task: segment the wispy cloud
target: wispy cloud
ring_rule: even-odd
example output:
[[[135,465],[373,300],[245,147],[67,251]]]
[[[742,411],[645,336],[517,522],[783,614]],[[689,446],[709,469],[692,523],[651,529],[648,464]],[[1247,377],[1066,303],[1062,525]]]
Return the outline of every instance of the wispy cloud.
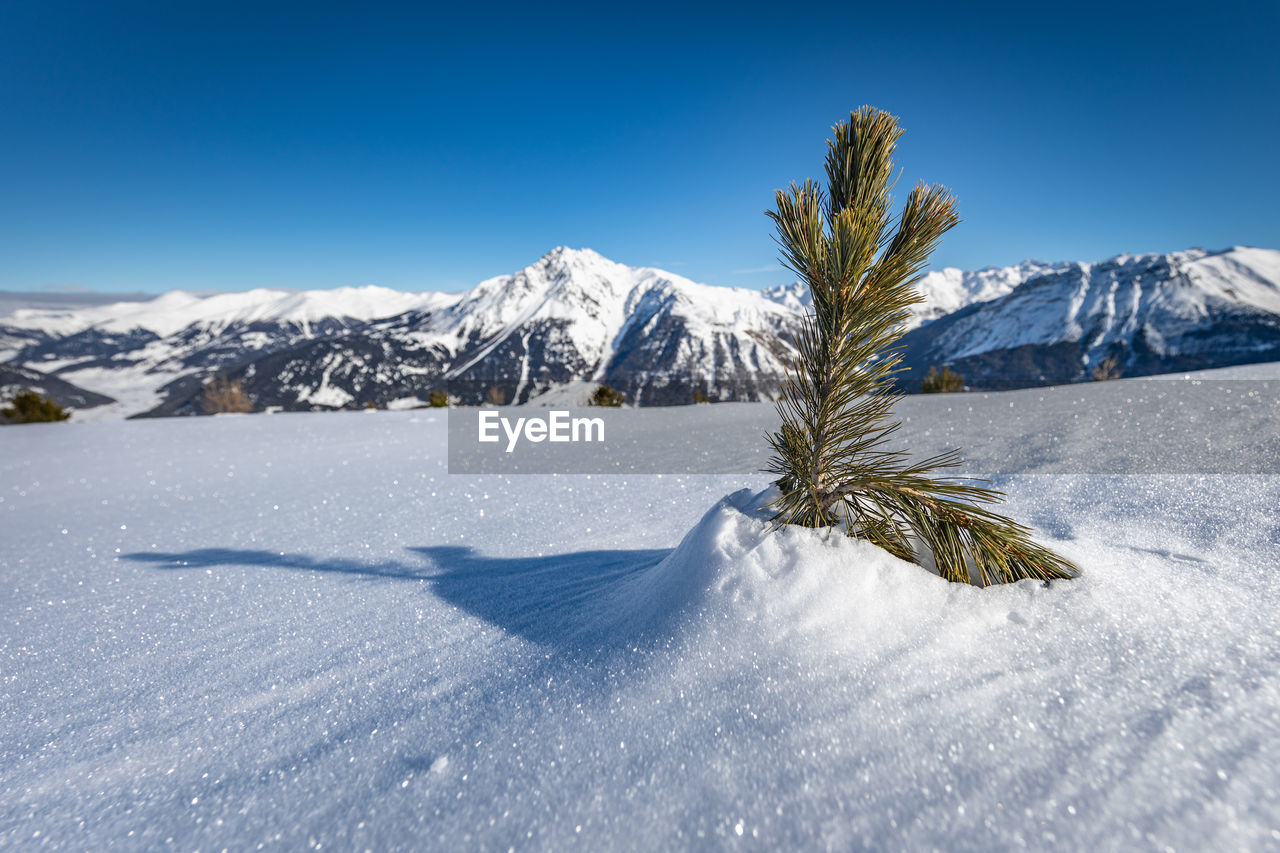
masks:
[[[774,264],[774,265],[752,268],[734,270],[733,274],[756,274],[780,271],[783,269],[780,265]]]

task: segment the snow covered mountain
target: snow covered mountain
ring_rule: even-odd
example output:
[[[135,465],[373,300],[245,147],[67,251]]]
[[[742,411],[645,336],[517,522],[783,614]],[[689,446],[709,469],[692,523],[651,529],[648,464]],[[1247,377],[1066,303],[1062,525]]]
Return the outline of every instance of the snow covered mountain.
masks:
[[[373,287],[301,292],[263,290],[202,296],[176,291],[149,300],[74,307],[21,308],[0,319],[0,358],[14,382],[38,385],[98,417],[199,413],[203,383],[217,374],[239,379],[258,408],[298,410],[414,405],[435,390],[447,390],[463,404],[483,401],[577,403],[592,383],[606,382],[640,405],[685,404],[704,393],[711,400],[758,400],[774,398],[810,295],[798,284],[757,291],[708,286],[656,269],[627,267],[589,250],[555,249],[523,271],[487,280],[466,293],[409,293]],[[1094,365],[1113,355],[1126,376],[1280,359],[1280,252],[1239,247],[1216,253],[1194,250],[1166,255],[1122,256],[1095,264],[1034,262],[970,272],[949,268],[928,273],[920,285],[926,299],[911,319],[906,339],[907,386],[917,383],[929,365],[951,364],[975,387],[1015,387],[1087,379]]]
[[[908,323],[908,328],[914,328],[975,303],[989,301],[1005,295],[1029,279],[1037,276],[1059,272],[1072,265],[1065,263],[1052,264],[1031,260],[1007,267],[989,267],[974,271],[966,271],[952,267],[927,272],[918,286],[925,300],[915,307],[912,318]]]
[[[1036,271],[996,300],[975,303],[919,327],[905,336],[906,365],[922,371],[931,365],[950,364],[977,388],[1013,388],[1087,380],[1096,366],[1110,357],[1123,375],[1136,376],[1280,360],[1280,251],[1236,247],[1217,253],[1197,249],[1167,254],[1123,255],[1102,262],[1053,265]]]
[[[311,340],[357,332],[374,320],[414,310],[427,310],[451,302],[454,296],[436,293],[407,293],[375,287],[300,292],[257,290],[201,296],[176,290],[147,301],[136,300],[74,309],[19,309],[0,321],[0,359],[48,374],[115,400],[94,415],[99,417],[131,416],[167,406],[175,390],[200,389],[207,377],[240,369],[264,355],[297,346]]]
[[[911,316],[906,325],[909,330],[974,303],[988,301],[1006,295],[1023,282],[1035,276],[1064,270],[1072,265],[1068,263],[1051,264],[1029,260],[1016,265],[1007,267],[990,267],[974,271],[966,271],[952,267],[928,271],[917,285],[923,297],[923,302],[913,307]],[[767,298],[798,312],[811,310],[812,305],[806,285],[796,282],[772,287],[761,291]]]
[[[715,400],[759,400],[775,394],[799,314],[753,291],[702,285],[660,270],[619,265],[592,251],[557,248],[523,271],[485,281],[462,294],[404,293],[371,287],[297,293],[262,290],[202,297],[175,291],[151,301],[64,311],[19,310],[0,322],[0,346],[11,361],[119,399],[114,411],[124,414],[185,414],[198,412],[202,383],[217,373],[241,380],[257,406],[295,410],[412,404],[443,388],[465,404],[496,397],[508,403],[524,403],[574,382],[608,382],[640,405],[690,403],[696,390]]]

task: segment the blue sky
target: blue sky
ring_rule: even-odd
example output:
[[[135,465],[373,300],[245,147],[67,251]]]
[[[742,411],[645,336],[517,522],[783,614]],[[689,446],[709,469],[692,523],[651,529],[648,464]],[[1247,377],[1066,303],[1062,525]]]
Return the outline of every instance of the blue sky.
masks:
[[[860,5],[519,5],[443,13],[424,4],[0,1],[0,290],[84,287],[95,290],[233,289],[377,284],[404,289],[456,289],[523,267],[555,245],[588,246],[626,264],[658,266],[707,283],[760,287],[784,281],[764,211],[776,187],[820,172],[829,125],[865,102],[899,114],[907,131],[899,150],[903,188],[920,178],[952,187],[964,219],[935,256],[935,266],[981,267],[1029,258],[1093,260],[1119,253],[1240,244],[1280,247],[1280,55],[1280,4]]]

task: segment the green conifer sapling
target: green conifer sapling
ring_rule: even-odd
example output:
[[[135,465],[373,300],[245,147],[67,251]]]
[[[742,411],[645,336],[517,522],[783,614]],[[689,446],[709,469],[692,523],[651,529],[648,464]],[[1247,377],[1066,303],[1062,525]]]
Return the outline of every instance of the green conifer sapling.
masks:
[[[797,357],[782,386],[778,407],[782,426],[768,438],[774,452],[767,470],[776,475],[781,495],[771,504],[775,523],[819,527],[842,525],[849,534],[868,540],[901,558],[934,567],[947,580],[985,585],[1029,578],[1044,580],[1074,577],[1076,569],[1070,562],[1031,540],[1029,529],[987,508],[1004,497],[1000,492],[940,474],[959,465],[958,450],[914,462],[906,451],[889,448],[888,441],[900,427],[891,410],[901,394],[892,381],[902,357],[893,347],[902,334],[909,307],[922,300],[916,286],[941,236],[958,222],[953,195],[943,187],[917,184],[896,216],[891,211],[893,152],[902,132],[895,116],[864,106],[836,125],[826,158],[827,188],[809,180],[776,193],[776,209],[767,213],[775,223],[783,262],[809,285],[814,309],[796,338]]]
[[[70,417],[70,413],[50,399],[30,390],[26,390],[16,394],[6,407],[0,409],[0,416],[14,424],[20,424],[67,421]]]

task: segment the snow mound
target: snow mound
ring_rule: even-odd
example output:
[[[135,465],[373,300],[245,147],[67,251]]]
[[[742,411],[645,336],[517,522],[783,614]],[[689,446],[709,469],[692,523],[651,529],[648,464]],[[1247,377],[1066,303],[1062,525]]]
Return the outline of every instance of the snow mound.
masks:
[[[751,645],[762,633],[775,639],[795,638],[798,654],[811,642],[824,649],[861,645],[869,635],[884,640],[918,630],[943,618],[953,628],[967,621],[996,624],[1008,621],[1009,595],[945,581],[931,570],[903,560],[866,541],[835,531],[786,526],[772,531],[767,506],[777,494],[772,488],[759,492],[746,488],[727,496],[714,505],[664,560],[633,579],[637,588],[623,590],[621,597],[633,603],[638,618],[649,620],[675,612],[682,613],[689,636],[709,625],[729,623],[744,627],[744,642]],[[1023,581],[1012,595],[1025,599],[1047,589],[1041,582]]]

